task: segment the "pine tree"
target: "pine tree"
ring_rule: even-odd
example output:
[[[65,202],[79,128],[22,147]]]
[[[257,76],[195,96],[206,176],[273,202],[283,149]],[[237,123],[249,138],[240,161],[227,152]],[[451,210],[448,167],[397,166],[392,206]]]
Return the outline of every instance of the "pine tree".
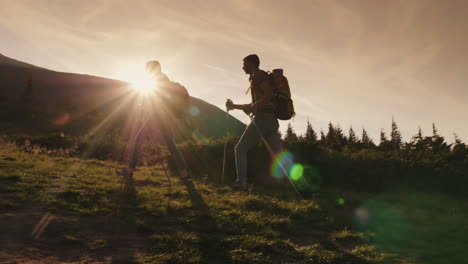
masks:
[[[317,135],[315,131],[313,129],[308,119],[307,124],[306,132],[305,136],[305,140],[313,142],[317,141]]]
[[[435,123],[432,123],[433,137],[439,137],[438,131],[435,125]]]
[[[341,128],[339,125],[333,126],[334,125],[330,122],[328,125],[328,131],[326,135],[326,142],[328,146],[334,149],[339,149],[344,145],[347,143],[347,138],[345,137]]]
[[[382,129],[380,133],[380,140],[379,149],[384,151],[388,151],[394,148],[390,140],[387,139],[387,136],[383,129]]]
[[[431,149],[433,153],[446,153],[450,151],[450,147],[445,141],[444,137],[440,136],[437,129],[435,124],[433,122],[432,127],[432,137],[428,138],[428,144],[430,145],[430,149]]]
[[[386,135],[383,129],[381,129],[380,136],[380,145],[382,145],[384,143],[388,142],[387,137],[386,139]]]
[[[352,125],[349,130],[349,134],[348,141],[350,144],[357,143],[358,143],[358,140],[354,131],[352,127]]]
[[[320,139],[321,143],[326,144],[326,136],[322,129],[321,128],[320,135]]]
[[[338,123],[335,127],[336,140],[339,144],[343,145],[347,143],[347,139],[343,132],[343,131],[340,125]]]
[[[468,152],[467,145],[463,143],[456,133],[454,133],[454,142],[452,151],[456,156],[460,155],[459,157],[462,159],[464,159],[464,155],[468,155]]]
[[[392,118],[391,133],[390,138],[390,142],[392,145],[393,149],[397,150],[401,150],[400,149],[402,145],[402,137],[397,125],[393,117]]]
[[[298,140],[298,138],[295,132],[294,131],[292,126],[291,123],[288,123],[288,128],[287,126],[286,134],[284,140],[287,141],[291,141]]]
[[[369,147],[374,145],[374,144],[373,140],[369,137],[367,132],[363,127],[361,141],[362,142],[364,146]]]
[[[413,136],[411,141],[415,143],[422,142],[423,139],[423,135],[421,127],[418,127],[418,132],[417,134]]]
[[[326,136],[326,140],[328,144],[334,143],[336,136],[335,130],[333,125],[330,121],[328,125],[328,130]]]
[[[413,150],[415,150],[419,152],[424,152],[428,146],[426,146],[423,135],[422,130],[419,126],[418,129],[418,133],[412,137],[409,144]]]

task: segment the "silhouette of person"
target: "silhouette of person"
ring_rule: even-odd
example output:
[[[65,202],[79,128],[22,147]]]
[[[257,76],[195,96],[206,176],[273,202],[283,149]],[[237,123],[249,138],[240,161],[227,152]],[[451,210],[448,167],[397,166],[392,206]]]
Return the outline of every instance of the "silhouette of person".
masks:
[[[244,190],[247,188],[247,152],[252,148],[258,144],[262,137],[266,140],[270,148],[274,154],[279,152],[281,148],[280,136],[278,132],[279,124],[277,119],[274,113],[275,109],[275,105],[273,101],[274,95],[273,89],[270,83],[270,79],[268,73],[260,69],[260,60],[257,55],[253,54],[243,58],[243,69],[245,73],[249,75],[250,87],[252,98],[252,102],[248,104],[235,104],[230,98],[226,102],[226,106],[227,110],[237,109],[242,110],[248,115],[252,117],[252,121],[245,129],[235,148],[235,156],[237,175],[237,187]]]
[[[185,180],[190,179],[186,163],[182,154],[176,145],[172,126],[174,121],[177,117],[173,114],[176,107],[184,107],[178,104],[173,87],[177,85],[181,87],[180,84],[172,82],[161,70],[161,64],[157,61],[149,61],[146,65],[147,72],[151,74],[154,79],[157,90],[157,96],[150,98],[150,100],[156,100],[157,109],[151,109],[150,112],[143,113],[143,117],[141,117],[141,126],[131,143],[130,153],[127,168],[117,174],[131,179],[136,168],[139,154],[145,138],[151,138],[150,132],[148,128],[149,118],[154,122],[157,133],[164,141],[175,163],[178,172],[181,178]],[[188,94],[183,87],[187,98]],[[177,111],[183,112],[183,110],[178,109]]]

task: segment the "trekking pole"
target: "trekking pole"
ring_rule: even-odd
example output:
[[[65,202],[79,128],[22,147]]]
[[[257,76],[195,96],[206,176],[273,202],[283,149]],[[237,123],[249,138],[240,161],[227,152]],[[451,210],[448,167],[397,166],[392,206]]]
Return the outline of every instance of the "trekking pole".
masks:
[[[168,180],[169,186],[169,191],[168,196],[171,196],[172,194],[172,182],[169,175],[166,167],[163,160],[162,162],[161,160],[161,164],[166,176]]]
[[[260,136],[262,141],[267,149],[272,159],[276,158],[275,157],[275,154],[271,148],[271,147],[265,138],[256,124],[254,119],[251,114],[250,116],[249,114],[250,119]],[[303,199],[302,195],[300,193],[294,183],[289,176],[289,174],[282,164],[281,165],[281,161],[278,161],[279,166],[283,172],[287,177],[292,186],[296,193],[299,198],[299,199]]]
[[[224,185],[224,181],[225,171],[226,162],[227,148],[228,140],[226,137],[224,145],[223,161],[222,170],[221,184],[222,186]],[[226,134],[229,135],[228,125],[229,111],[227,108],[226,113]]]

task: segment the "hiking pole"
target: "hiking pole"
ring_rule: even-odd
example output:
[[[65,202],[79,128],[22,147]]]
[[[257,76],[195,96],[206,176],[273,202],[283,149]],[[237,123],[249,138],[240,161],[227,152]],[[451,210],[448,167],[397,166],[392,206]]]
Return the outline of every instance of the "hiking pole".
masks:
[[[227,147],[228,141],[226,137],[224,145],[223,161],[222,170],[221,184],[222,186],[224,185],[225,167],[226,163]],[[226,134],[229,134],[228,125],[229,111],[230,110],[226,109]]]
[[[271,148],[271,147],[265,138],[256,124],[254,119],[251,114],[249,117],[250,119],[260,136],[262,141],[267,149],[267,150],[274,161],[275,155],[275,154]],[[289,176],[288,172],[287,171],[281,163],[281,161],[278,161],[279,166],[283,172],[287,177],[292,186],[299,198],[299,199],[303,199],[302,195],[300,193],[294,183]]]

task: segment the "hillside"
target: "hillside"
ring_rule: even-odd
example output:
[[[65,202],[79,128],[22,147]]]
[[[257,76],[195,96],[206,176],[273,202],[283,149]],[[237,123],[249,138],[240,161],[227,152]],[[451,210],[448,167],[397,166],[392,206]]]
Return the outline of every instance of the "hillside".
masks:
[[[112,162],[28,153],[7,142],[0,142],[0,263],[153,263],[212,263],[267,264],[283,263],[344,264],[411,263],[419,264],[464,263],[467,226],[467,202],[444,194],[397,190],[380,193],[359,192],[349,189],[324,188],[309,199],[299,200],[287,185],[257,185],[247,192],[240,192],[228,186],[217,185],[197,174],[193,182],[184,183],[171,173],[167,174],[162,164],[138,167],[133,184],[123,185],[122,180],[114,175],[114,171],[123,165]]]
[[[128,116],[128,109],[123,108],[124,102],[134,93],[127,83],[110,79],[87,75],[59,72],[44,69],[6,57],[2,55],[0,59],[0,105],[4,106],[0,112],[3,124],[0,128],[0,133],[21,133],[32,134],[48,133],[58,129],[77,135],[86,133],[111,115],[113,115],[112,122],[116,125],[121,124],[123,119]],[[231,116],[227,121],[224,111],[200,99],[192,97],[191,114],[182,124],[190,124],[190,129],[186,126],[179,126],[187,139],[195,133],[201,138],[220,137],[225,135],[226,130],[219,127],[229,128],[234,135],[239,134],[245,125]],[[57,124],[56,120],[62,120],[64,116],[68,117],[63,124]],[[121,112],[115,113],[118,108]]]
[[[248,193],[238,192],[227,186],[214,186],[202,180],[186,183],[181,182],[173,175],[166,176],[161,166],[140,167],[135,176],[135,181],[122,192],[121,180],[112,173],[121,165],[110,162],[29,154],[17,151],[13,145],[2,143],[0,150],[0,262],[14,260],[25,263],[222,263],[378,263],[385,258],[376,248],[368,243],[368,235],[347,230],[341,216],[343,208],[334,209],[334,201],[321,196],[310,200],[297,201],[293,193],[287,188],[279,188]]]
[[[0,54],[0,66],[10,66],[26,68],[41,68],[30,64],[20,61],[7,57],[2,54]]]

